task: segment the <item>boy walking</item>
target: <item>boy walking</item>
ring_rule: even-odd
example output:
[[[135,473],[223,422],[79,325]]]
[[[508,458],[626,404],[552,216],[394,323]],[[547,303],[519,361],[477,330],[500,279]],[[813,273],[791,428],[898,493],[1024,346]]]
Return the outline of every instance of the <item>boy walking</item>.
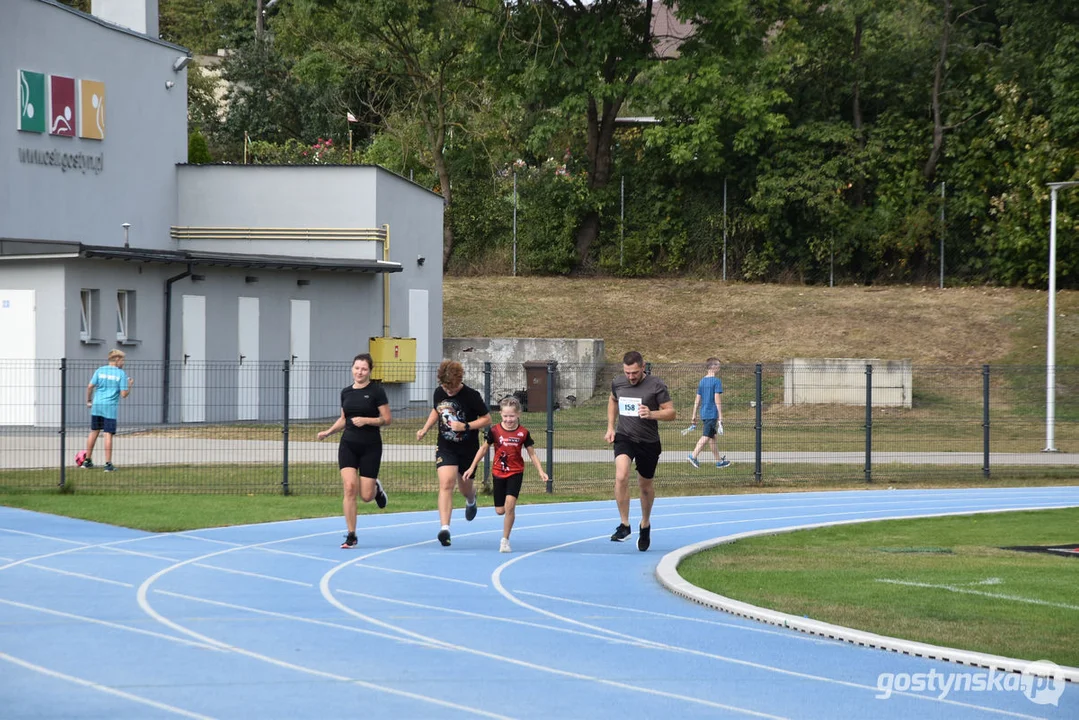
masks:
[[[688,462],[696,468],[700,468],[698,458],[707,442],[715,459],[717,468],[729,467],[732,463],[718,453],[716,435],[723,434],[721,395],[723,391],[721,379],[716,375],[721,363],[716,357],[709,357],[706,362],[706,374],[700,381],[694,402],[691,423],[696,423],[699,410],[702,427],[702,434],[694,449],[687,457]]]
[[[119,400],[128,396],[134,381],[124,372],[125,353],[115,348],[108,353],[108,364],[97,369],[93,375],[87,388],[86,403],[91,410],[91,430],[87,439],[86,449],[76,455],[75,464],[84,469],[96,468],[91,458],[99,434],[103,431],[105,435],[105,459],[104,472],[111,472],[115,470],[111,461],[112,457],[113,439],[117,429],[117,419]]]
[[[509,538],[515,519],[515,508],[523,483],[524,463],[522,452],[526,448],[533,465],[544,482],[548,481],[548,475],[543,470],[534,448],[534,442],[528,430],[519,424],[521,406],[517,398],[510,396],[500,401],[501,420],[499,424],[491,426],[485,436],[485,442],[481,445],[470,466],[463,474],[464,479],[471,480],[479,463],[490,447],[495,447],[495,460],[492,470],[494,503],[496,514],[504,516],[503,533],[500,543],[500,553],[511,553]]]

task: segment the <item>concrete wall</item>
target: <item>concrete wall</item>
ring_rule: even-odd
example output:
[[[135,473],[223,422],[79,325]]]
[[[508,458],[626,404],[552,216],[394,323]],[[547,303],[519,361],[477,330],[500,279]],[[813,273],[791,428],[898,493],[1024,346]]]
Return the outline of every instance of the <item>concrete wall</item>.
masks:
[[[465,367],[466,383],[482,390],[483,362],[492,362],[492,402],[517,391],[527,389],[525,362],[546,362],[552,360],[559,362],[556,373],[555,401],[562,407],[572,406],[590,399],[596,391],[596,383],[604,362],[604,341],[600,339],[498,338],[445,338],[442,343],[443,357],[460,360]]]
[[[872,365],[872,406],[877,407],[912,407],[912,364],[909,360],[854,359],[793,359],[784,362],[784,403],[789,404],[828,404],[865,405],[866,395],[866,365]]]
[[[0,118],[6,119],[0,125],[0,237],[72,241],[95,245],[123,245],[123,222],[131,223],[130,242],[133,247],[164,248],[171,246],[168,232],[176,213],[176,163],[187,160],[186,71],[174,72],[171,65],[185,50],[43,0],[5,0],[0,3]],[[105,83],[105,136],[102,141],[17,130],[19,69]],[[63,169],[79,158],[88,158],[91,169]]]

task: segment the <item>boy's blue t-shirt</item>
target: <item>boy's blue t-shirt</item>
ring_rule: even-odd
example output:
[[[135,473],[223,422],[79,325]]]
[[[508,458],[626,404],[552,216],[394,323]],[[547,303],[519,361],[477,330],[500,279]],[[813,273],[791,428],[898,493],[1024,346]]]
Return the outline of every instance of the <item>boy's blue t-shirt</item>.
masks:
[[[700,414],[701,420],[718,419],[718,409],[715,403],[714,394],[723,392],[721,379],[717,377],[704,376],[701,380],[698,387],[698,394],[701,398]]]
[[[96,370],[90,381],[95,387],[91,410],[91,415],[112,419],[116,419],[120,396],[120,392],[128,388],[128,377],[123,369],[110,365],[100,367]]]

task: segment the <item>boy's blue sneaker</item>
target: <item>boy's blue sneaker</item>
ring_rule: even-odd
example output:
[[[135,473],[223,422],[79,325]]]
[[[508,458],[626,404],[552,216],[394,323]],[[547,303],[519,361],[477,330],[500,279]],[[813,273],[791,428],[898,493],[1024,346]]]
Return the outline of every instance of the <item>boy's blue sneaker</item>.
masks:
[[[114,472],[116,468],[115,468],[111,462],[106,462],[104,469],[105,472]]]
[[[687,460],[690,464],[699,469],[700,465],[699,466],[699,461],[691,455],[687,455]]]
[[[716,463],[716,468],[725,468],[731,466],[732,463],[724,456],[722,456],[720,461]]]

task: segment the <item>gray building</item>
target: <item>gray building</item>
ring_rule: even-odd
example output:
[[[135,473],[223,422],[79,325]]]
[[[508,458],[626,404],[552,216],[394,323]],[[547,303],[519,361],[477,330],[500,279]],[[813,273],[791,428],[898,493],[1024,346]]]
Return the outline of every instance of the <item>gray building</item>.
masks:
[[[59,403],[42,396],[41,362],[59,359],[101,363],[110,347],[121,347],[132,361],[154,361],[160,369],[158,377],[140,378],[140,387],[156,387],[157,405],[140,403],[140,413],[173,421],[255,420],[276,417],[280,403],[265,403],[258,368],[291,363],[290,415],[299,419],[334,413],[335,393],[316,388],[309,377],[320,362],[345,361],[369,348],[369,337],[414,337],[417,364],[437,362],[441,354],[442,198],[382,168],[371,166],[187,166],[187,50],[157,39],[157,0],[93,0],[93,15],[84,14],[50,0],[5,0],[0,3],[0,88],[0,184],[0,390],[0,424],[53,424]],[[423,398],[426,390],[406,381],[387,387],[395,404]],[[236,378],[208,385],[206,373],[217,363]]]

